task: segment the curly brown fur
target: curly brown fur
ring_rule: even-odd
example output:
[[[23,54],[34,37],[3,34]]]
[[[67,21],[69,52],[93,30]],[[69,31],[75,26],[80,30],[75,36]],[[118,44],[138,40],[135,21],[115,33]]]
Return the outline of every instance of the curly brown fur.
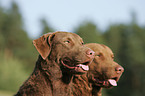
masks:
[[[114,86],[116,86],[116,81],[117,83],[124,70],[122,66],[121,66],[116,62],[114,61],[114,57],[113,53],[110,48],[104,45],[95,43],[90,43],[85,45],[86,46],[92,49],[95,53],[95,57],[92,63],[89,65],[90,69],[87,74],[86,74],[79,76],[74,76],[73,81],[73,86],[74,86],[72,90],[73,90],[73,92],[74,96],[102,96],[102,88],[110,88]]]
[[[94,52],[90,49],[83,45],[83,42],[81,38],[77,35],[73,33],[63,32],[53,32],[55,33],[50,33],[46,34],[39,38],[33,41],[33,43],[40,55],[37,60],[35,68],[32,74],[31,75],[20,88],[16,95],[14,96],[70,96],[72,93],[71,89],[72,87],[72,78],[74,74],[81,74],[86,73],[88,66],[89,62],[90,64],[94,57]]]

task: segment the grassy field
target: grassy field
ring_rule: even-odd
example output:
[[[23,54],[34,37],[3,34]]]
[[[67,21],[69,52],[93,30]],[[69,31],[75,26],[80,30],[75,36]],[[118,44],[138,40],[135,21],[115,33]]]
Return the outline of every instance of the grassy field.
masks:
[[[8,90],[14,92],[16,92],[22,84],[28,77],[28,74],[26,70],[24,70],[23,63],[19,60],[13,57],[9,57],[6,55],[0,54],[0,62],[1,60],[0,65],[0,90]],[[9,92],[5,92],[1,91],[3,92],[0,92],[0,96],[8,96],[7,93],[9,94]],[[4,94],[6,93],[6,95],[1,95],[2,93]],[[10,95],[12,96],[11,93]]]
[[[16,93],[5,91],[0,90],[0,96],[12,96]]]

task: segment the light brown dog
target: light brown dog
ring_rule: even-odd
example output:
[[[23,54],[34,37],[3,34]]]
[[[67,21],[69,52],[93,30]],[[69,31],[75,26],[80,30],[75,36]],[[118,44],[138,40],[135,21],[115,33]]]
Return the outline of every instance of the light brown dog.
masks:
[[[88,64],[90,64],[94,57],[94,51],[93,51],[85,46],[84,47],[83,42],[81,38],[77,35],[73,33],[63,32],[53,32],[55,33],[50,33],[46,34],[39,38],[33,41],[33,43],[39,53],[40,54],[34,70],[32,74],[28,79],[20,88],[16,96],[69,96],[73,93],[71,91],[72,85],[71,81],[74,74],[80,74],[84,73],[89,70]]]
[[[95,51],[95,57],[92,63],[89,65],[90,69],[88,73],[81,76],[78,76],[76,75],[73,80],[74,87],[73,88],[73,92],[74,96],[102,96],[101,92],[102,88],[110,88],[114,86],[117,86],[117,83],[120,77],[124,71],[124,68],[118,64],[118,63],[114,61],[114,57],[113,53],[110,48],[106,46],[101,44],[92,43],[84,45],[90,48],[94,51]]]

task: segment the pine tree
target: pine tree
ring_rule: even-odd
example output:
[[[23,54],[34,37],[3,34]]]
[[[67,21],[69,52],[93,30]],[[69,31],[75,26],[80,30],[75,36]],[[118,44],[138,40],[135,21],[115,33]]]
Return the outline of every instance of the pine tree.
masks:
[[[82,36],[82,38],[85,44],[86,43],[103,43],[103,38],[100,31],[98,30],[95,24],[89,21],[85,21],[87,22],[83,22],[79,27],[75,29],[75,33],[79,35],[81,38]]]
[[[53,32],[54,30],[43,17],[40,21],[41,25],[41,29],[42,27],[40,34],[41,35],[42,35],[46,33]]]

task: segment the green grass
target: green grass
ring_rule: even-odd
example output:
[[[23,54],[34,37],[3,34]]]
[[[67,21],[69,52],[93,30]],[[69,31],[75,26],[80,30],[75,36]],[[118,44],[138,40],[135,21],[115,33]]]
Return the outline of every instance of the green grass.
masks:
[[[0,96],[13,96],[15,93],[7,91],[4,91],[0,90]]]
[[[16,92],[22,84],[28,77],[29,73],[28,74],[26,70],[24,70],[24,68],[23,63],[15,58],[14,59],[11,55],[10,57],[7,55],[3,55],[2,51],[0,54],[0,90],[6,90],[11,92],[15,92],[16,94]],[[4,95],[2,96],[6,96],[8,95]]]

